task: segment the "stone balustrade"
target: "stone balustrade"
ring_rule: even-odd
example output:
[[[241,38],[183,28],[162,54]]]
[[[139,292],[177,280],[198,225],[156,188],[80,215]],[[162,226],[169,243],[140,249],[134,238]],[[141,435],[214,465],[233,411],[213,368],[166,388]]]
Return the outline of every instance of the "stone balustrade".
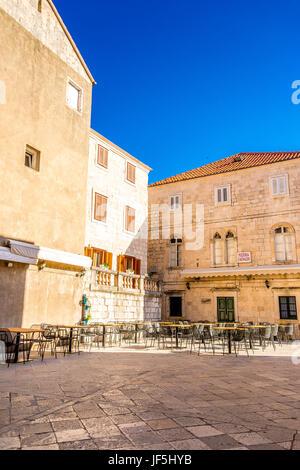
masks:
[[[161,289],[160,282],[152,279],[147,276],[144,276],[114,271],[101,268],[92,268],[90,289],[95,290],[108,290],[120,292],[152,293],[161,293]]]

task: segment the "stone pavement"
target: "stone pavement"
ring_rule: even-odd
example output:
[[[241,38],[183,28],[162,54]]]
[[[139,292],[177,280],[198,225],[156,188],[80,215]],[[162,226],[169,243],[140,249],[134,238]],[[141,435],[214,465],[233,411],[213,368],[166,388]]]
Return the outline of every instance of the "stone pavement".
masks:
[[[47,358],[44,363],[37,361],[24,365],[20,364],[9,367],[0,366],[0,449],[51,449],[174,450],[245,449],[300,450],[300,366],[293,365],[289,356],[292,350],[280,355],[240,357],[191,355],[186,352],[130,351],[126,349],[122,351],[108,350],[58,358]]]

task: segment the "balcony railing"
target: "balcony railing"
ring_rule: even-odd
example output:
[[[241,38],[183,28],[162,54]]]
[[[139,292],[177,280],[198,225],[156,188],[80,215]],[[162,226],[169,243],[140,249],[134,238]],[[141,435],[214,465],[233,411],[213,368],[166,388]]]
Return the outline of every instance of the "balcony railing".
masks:
[[[92,290],[106,290],[122,292],[149,293],[161,293],[161,289],[160,282],[152,279],[147,276],[144,276],[113,271],[100,268],[92,268],[91,287]]]

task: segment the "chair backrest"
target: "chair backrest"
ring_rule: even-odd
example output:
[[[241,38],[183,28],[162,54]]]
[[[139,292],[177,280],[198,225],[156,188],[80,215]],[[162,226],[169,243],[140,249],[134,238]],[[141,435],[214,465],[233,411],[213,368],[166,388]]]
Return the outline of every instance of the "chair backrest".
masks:
[[[268,327],[264,329],[264,333],[263,335],[265,339],[269,339],[271,336],[271,326],[266,326]]]
[[[7,331],[8,332],[0,332],[0,341],[3,341],[6,345],[13,344],[14,340],[14,337],[11,332]]]
[[[294,329],[294,325],[289,325],[288,329],[287,334],[291,336],[294,335],[295,330]]]
[[[273,324],[271,327],[271,331],[272,335],[276,337],[278,334],[279,326],[277,324]]]

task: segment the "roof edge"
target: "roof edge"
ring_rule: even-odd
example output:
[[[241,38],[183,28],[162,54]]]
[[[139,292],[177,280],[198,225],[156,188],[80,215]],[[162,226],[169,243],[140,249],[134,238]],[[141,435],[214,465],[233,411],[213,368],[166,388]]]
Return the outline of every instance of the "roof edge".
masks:
[[[59,13],[52,0],[47,0],[52,10],[60,24],[76,54],[78,57],[84,69],[92,83],[92,85],[96,85],[97,84],[88,67],[74,41],[72,37],[62,19],[62,18]]]
[[[136,162],[142,166],[150,172],[154,170],[140,160],[133,156],[123,149],[105,137],[98,132],[91,128],[90,131],[93,135],[103,140],[114,148],[118,151],[124,154],[128,157],[132,159]]]

